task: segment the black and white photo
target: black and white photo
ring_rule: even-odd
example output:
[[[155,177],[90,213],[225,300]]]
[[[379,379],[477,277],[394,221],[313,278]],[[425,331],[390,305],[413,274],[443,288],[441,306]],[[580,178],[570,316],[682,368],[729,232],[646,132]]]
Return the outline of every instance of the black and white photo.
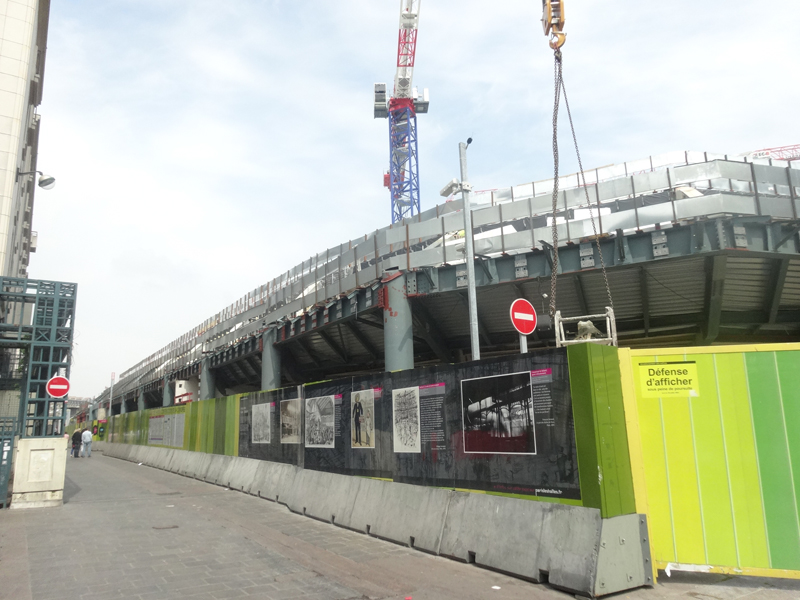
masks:
[[[305,446],[309,448],[335,448],[335,409],[333,396],[329,395],[315,398],[306,398],[305,403]]]
[[[395,453],[421,453],[420,432],[420,418],[419,387],[395,389],[392,393],[393,411],[393,444]]]
[[[351,393],[351,404],[350,408],[351,418],[351,447],[355,449],[375,449],[375,438],[374,427],[375,421],[374,398],[374,390],[369,389]]]
[[[301,439],[300,429],[301,421],[301,408],[300,399],[294,399],[281,401],[280,406],[280,436],[281,444],[301,444]]]
[[[267,444],[271,443],[271,403],[264,403],[252,406],[251,412],[252,416],[251,437],[252,444]]]
[[[525,372],[462,380],[461,385],[464,449],[467,453],[520,454],[536,454],[535,416],[530,372]]]

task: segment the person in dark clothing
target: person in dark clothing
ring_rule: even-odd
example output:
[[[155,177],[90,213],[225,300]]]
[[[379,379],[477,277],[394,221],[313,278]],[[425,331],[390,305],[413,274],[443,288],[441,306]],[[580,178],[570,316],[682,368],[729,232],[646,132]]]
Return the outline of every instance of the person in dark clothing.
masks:
[[[359,394],[355,394],[355,401],[353,411],[353,422],[355,430],[355,441],[358,445],[362,445],[361,434],[361,419],[364,411],[361,403]]]
[[[81,430],[76,428],[75,432],[72,435],[71,439],[72,443],[73,457],[78,458],[82,441],[81,437],[82,433]]]

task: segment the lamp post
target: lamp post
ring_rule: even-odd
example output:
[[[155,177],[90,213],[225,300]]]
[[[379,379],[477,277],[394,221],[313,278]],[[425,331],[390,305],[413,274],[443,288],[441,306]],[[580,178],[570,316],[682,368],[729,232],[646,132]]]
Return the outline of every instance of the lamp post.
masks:
[[[17,179],[24,175],[39,174],[38,186],[45,190],[49,190],[54,188],[56,181],[54,177],[43,173],[42,171],[35,170],[33,171],[23,172],[17,171]]]
[[[453,180],[441,191],[441,195],[446,197],[458,191],[462,193],[463,203],[465,242],[465,259],[467,270],[468,294],[468,306],[470,330],[471,350],[472,360],[480,360],[480,345],[477,310],[477,303],[475,281],[473,235],[470,204],[472,187],[468,181],[466,151],[473,139],[469,137],[466,143],[459,143],[459,154],[461,181]]]

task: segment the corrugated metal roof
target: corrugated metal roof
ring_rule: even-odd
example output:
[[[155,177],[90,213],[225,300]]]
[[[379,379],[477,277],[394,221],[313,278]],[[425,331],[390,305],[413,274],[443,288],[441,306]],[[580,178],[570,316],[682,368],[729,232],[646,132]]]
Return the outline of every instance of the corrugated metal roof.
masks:
[[[800,260],[791,260],[789,266],[780,302],[780,308],[787,308],[800,307]]]
[[[647,286],[650,310],[651,316],[690,314],[701,312],[705,306],[706,284],[705,257],[693,257],[685,259],[654,262],[649,262],[644,268],[647,278]]]
[[[774,290],[770,289],[774,268],[774,261],[758,258],[745,257],[741,258],[728,257],[726,264],[726,271],[722,310],[727,311],[761,310],[768,306]]]

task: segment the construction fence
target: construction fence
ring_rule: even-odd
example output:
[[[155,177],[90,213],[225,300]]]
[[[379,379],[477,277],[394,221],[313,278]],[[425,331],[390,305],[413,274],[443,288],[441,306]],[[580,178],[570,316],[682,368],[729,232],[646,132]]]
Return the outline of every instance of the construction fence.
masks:
[[[800,344],[654,350],[630,350],[587,344],[511,357],[335,380],[114,416],[109,423],[110,441],[252,458],[326,472],[595,508],[606,518],[634,514],[646,515],[654,568],[800,578],[800,472]]]

